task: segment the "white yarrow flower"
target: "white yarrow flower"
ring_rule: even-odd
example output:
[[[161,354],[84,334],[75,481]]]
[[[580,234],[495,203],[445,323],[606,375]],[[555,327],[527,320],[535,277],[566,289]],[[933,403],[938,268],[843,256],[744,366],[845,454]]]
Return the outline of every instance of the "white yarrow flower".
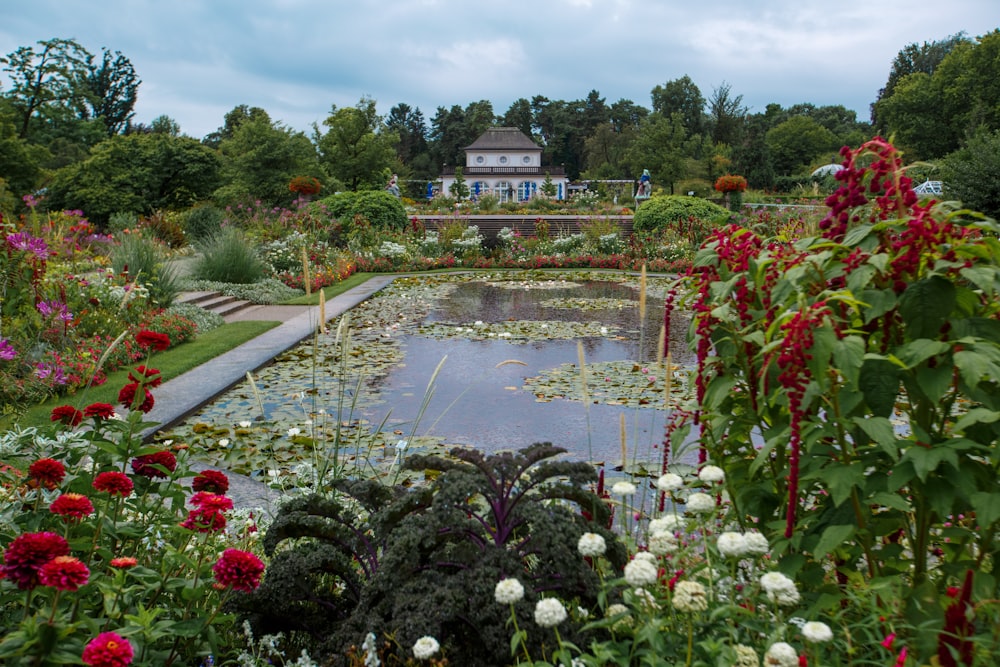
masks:
[[[705,465],[699,472],[698,476],[701,481],[708,483],[715,483],[724,481],[725,476],[723,471],[720,467],[712,465]]]
[[[687,498],[686,510],[690,512],[701,513],[711,512],[715,510],[716,506],[715,500],[709,495],[704,493],[697,492],[692,494]]]
[[[624,496],[636,494],[636,486],[629,482],[617,482],[612,486],[610,491],[612,495],[619,496]]]
[[[412,648],[414,656],[417,660],[425,660],[430,658],[436,654],[440,648],[438,641],[434,638],[430,636],[424,636],[417,640]]]
[[[806,641],[813,643],[822,643],[827,642],[833,639],[833,633],[829,626],[824,623],[816,621],[812,621],[804,624],[801,629],[803,637]]]
[[[737,644],[733,648],[736,654],[736,661],[732,667],[760,667],[759,659],[755,649],[749,646],[741,644]]]
[[[660,556],[675,552],[679,547],[679,541],[671,532],[658,532],[651,535],[648,542],[648,551],[656,555]]]
[[[564,606],[557,598],[543,598],[537,602],[534,613],[535,622],[542,627],[554,627],[565,621],[568,615]]]
[[[635,588],[647,586],[655,584],[658,578],[658,569],[655,563],[650,562],[646,559],[642,559],[636,558],[628,563],[624,569],[624,576],[629,585]]]
[[[600,534],[588,533],[582,534],[578,542],[578,550],[584,557],[597,557],[603,555],[606,550],[606,544],[604,539]]]
[[[769,667],[798,667],[799,662],[796,650],[790,645],[784,642],[777,642],[769,647],[764,657],[765,664]]]
[[[498,604],[513,604],[523,599],[524,595],[524,588],[517,578],[506,578],[497,583],[495,590],[495,599]]]
[[[678,611],[690,613],[704,611],[708,610],[708,602],[705,588],[701,583],[693,581],[680,581],[675,584],[672,600],[672,604]]]
[[[683,480],[679,475],[672,473],[667,473],[658,478],[656,483],[657,489],[664,492],[670,492],[682,488],[683,484]]]
[[[641,551],[636,553],[633,557],[634,560],[643,560],[653,565],[657,565],[658,561],[655,555],[647,551]]]
[[[739,558],[743,556],[747,553],[747,543],[745,538],[742,534],[734,532],[724,532],[719,537],[717,541],[717,547],[721,555],[726,558]]]

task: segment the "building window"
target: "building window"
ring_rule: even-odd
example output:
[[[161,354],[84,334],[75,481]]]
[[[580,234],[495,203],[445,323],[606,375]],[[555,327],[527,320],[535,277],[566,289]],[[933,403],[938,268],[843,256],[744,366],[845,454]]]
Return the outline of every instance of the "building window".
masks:
[[[488,189],[488,184],[483,181],[474,181],[470,189],[473,196],[477,198],[481,195],[487,193]]]
[[[522,181],[518,187],[518,201],[525,201],[531,198],[533,190],[533,183],[529,181]]]
[[[511,184],[506,181],[502,181],[497,184],[495,193],[498,197],[500,203],[505,203],[513,199],[513,190]]]
[[[527,156],[524,156],[522,160],[525,165],[530,164],[531,160],[531,157],[526,155]]]
[[[502,164],[507,164],[508,159],[507,156],[500,156],[499,159],[499,163]]]
[[[480,155],[476,156],[475,160],[477,164],[483,164],[485,160],[484,156]]]

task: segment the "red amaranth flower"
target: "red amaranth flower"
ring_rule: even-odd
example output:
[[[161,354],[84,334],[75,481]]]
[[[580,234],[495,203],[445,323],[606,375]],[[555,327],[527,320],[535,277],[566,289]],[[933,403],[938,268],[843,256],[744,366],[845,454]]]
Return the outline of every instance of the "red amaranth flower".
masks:
[[[956,599],[945,611],[945,621],[943,629],[938,636],[938,644],[937,655],[939,663],[942,667],[968,667],[973,664],[974,644],[971,638],[975,631],[972,621],[975,612],[971,600],[973,581],[973,569],[966,572],[962,587]]]
[[[39,569],[46,563],[56,557],[68,555],[70,551],[67,541],[60,535],[50,532],[22,533],[10,543],[4,552],[4,562],[0,567],[0,577],[11,580],[21,589],[31,589],[39,584]]]
[[[227,476],[222,472],[215,470],[204,470],[192,479],[192,489],[197,492],[205,491],[219,494],[223,494],[227,492],[229,487],[229,481]]]
[[[84,563],[74,556],[59,556],[44,564],[39,571],[40,584],[55,588],[61,591],[76,591],[80,587],[88,583],[90,571]]]
[[[85,664],[91,667],[127,667],[133,661],[134,653],[128,640],[113,632],[105,632],[98,635],[87,644],[82,654],[82,659]]]
[[[66,425],[75,427],[81,423],[83,419],[83,413],[71,406],[67,405],[63,405],[55,408],[51,411],[50,420],[54,422],[60,422]]]
[[[152,393],[137,383],[133,382],[123,386],[118,395],[119,402],[128,409],[132,409],[136,402],[136,395],[140,389],[143,391],[143,400],[138,406],[138,410],[144,413],[148,413],[154,407],[154,399]]]
[[[226,549],[212,568],[218,583],[224,587],[231,587],[236,590],[251,592],[258,587],[265,568],[263,563],[255,554],[235,549]]]
[[[130,371],[128,377],[130,381],[146,387],[158,387],[162,382],[162,378],[158,369],[152,368],[141,365]]]
[[[31,478],[51,489],[56,487],[62,482],[66,475],[65,467],[61,462],[51,458],[43,458],[37,460],[30,465],[28,471]]]
[[[162,450],[160,451],[135,457],[131,463],[133,471],[137,474],[151,479],[155,478],[159,478],[163,479],[168,477],[167,473],[152,466],[161,465],[166,471],[173,472],[176,468],[176,457],[170,452]]]
[[[134,487],[132,480],[124,473],[117,471],[110,471],[100,473],[96,476],[92,484],[93,488],[98,491],[107,493],[113,496],[116,495],[123,497],[130,495]]]
[[[105,403],[94,403],[84,408],[84,417],[95,417],[105,419],[111,419],[114,415],[114,408],[111,404]]]
[[[87,496],[77,493],[64,493],[54,500],[50,506],[50,512],[60,516],[65,521],[78,521],[94,513],[93,504]]]
[[[168,349],[170,345],[170,338],[165,334],[142,329],[136,336],[136,342],[141,346],[145,348],[150,347],[157,351],[162,351]]]
[[[119,557],[113,558],[109,561],[109,566],[120,569],[126,569],[137,566],[138,562],[137,559],[133,557]]]

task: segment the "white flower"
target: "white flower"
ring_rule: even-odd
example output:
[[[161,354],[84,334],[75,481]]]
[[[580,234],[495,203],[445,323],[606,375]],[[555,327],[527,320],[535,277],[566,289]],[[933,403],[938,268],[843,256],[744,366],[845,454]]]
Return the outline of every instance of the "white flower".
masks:
[[[611,495],[620,496],[632,495],[636,493],[636,486],[629,482],[616,482],[611,489]]]
[[[561,602],[555,598],[543,598],[537,602],[534,613],[535,622],[542,627],[554,627],[565,621],[568,615],[565,608]]]
[[[652,535],[649,539],[648,548],[651,553],[660,556],[675,552],[679,546],[679,541],[671,532],[661,532],[652,533]]]
[[[418,660],[425,660],[430,658],[436,654],[440,648],[438,641],[434,638],[430,636],[424,636],[417,640],[412,648],[414,656]]]
[[[651,520],[649,524],[649,530],[651,533],[668,532],[673,532],[683,526],[683,519],[679,515],[673,514],[668,514],[655,519]]]
[[[658,569],[656,565],[650,562],[645,558],[641,559],[636,558],[628,563],[624,569],[624,576],[629,585],[633,587],[641,587],[656,584],[658,577]]]
[[[691,613],[708,610],[708,602],[704,586],[698,582],[690,581],[680,581],[676,583],[673,593],[672,604],[678,611]]]
[[[704,493],[697,492],[692,494],[687,498],[686,510],[690,512],[700,513],[711,512],[715,510],[716,506],[715,500],[709,495]]]
[[[770,572],[765,574],[761,577],[760,582],[768,597],[771,601],[783,606],[791,606],[797,604],[800,600],[800,596],[793,580],[779,572]]]
[[[605,616],[610,618],[621,614],[625,614],[629,613],[628,607],[623,604],[618,603],[609,605],[606,611]]]
[[[745,538],[742,534],[734,532],[724,532],[719,537],[717,541],[717,547],[721,555],[726,558],[739,558],[747,553],[747,543]]]
[[[515,578],[509,578],[499,581],[495,588],[495,599],[500,604],[513,604],[523,599],[524,595],[524,589],[522,584]]]
[[[725,476],[723,471],[720,467],[711,465],[705,465],[699,472],[698,476],[701,481],[708,483],[722,482]]]
[[[683,486],[683,480],[679,475],[672,473],[667,473],[658,478],[656,485],[659,490],[665,492],[673,491],[679,489]]]
[[[768,553],[770,548],[766,538],[758,531],[748,531],[744,536],[748,554],[761,555]]]
[[[657,565],[658,561],[655,555],[647,551],[640,551],[633,556],[634,560],[643,560],[653,565]]]
[[[287,430],[287,434],[289,437],[293,437],[298,435],[302,432],[301,431],[300,429],[296,427],[292,427]]]
[[[829,626],[824,623],[816,621],[811,621],[802,626],[801,632],[805,640],[812,643],[820,643],[827,642],[833,639],[833,633]]]
[[[655,596],[647,590],[643,588],[635,588],[633,592],[634,599],[636,603],[648,609],[658,609],[659,605],[657,604]]]
[[[604,539],[601,535],[593,533],[584,533],[580,538],[578,542],[578,550],[584,557],[595,557],[603,555],[606,550],[606,544]]]
[[[227,438],[223,438],[218,441],[218,445],[223,448],[227,448],[230,444],[230,440]]]
[[[245,429],[250,427],[253,423],[250,421],[245,420],[243,421],[238,422],[238,426]]]
[[[799,662],[797,653],[792,646],[784,642],[777,642],[769,647],[764,657],[765,664],[769,667],[798,667]]]
[[[760,667],[759,659],[755,650],[749,646],[741,644],[737,644],[733,648],[736,654],[736,661],[732,667]]]

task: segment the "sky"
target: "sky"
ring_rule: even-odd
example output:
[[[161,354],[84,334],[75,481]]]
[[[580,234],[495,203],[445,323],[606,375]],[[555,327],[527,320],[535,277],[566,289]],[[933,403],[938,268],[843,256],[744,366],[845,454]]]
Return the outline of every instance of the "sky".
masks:
[[[362,97],[374,98],[380,115],[402,102],[421,110],[428,123],[438,108],[489,100],[499,116],[516,100],[541,95],[553,100],[580,100],[596,89],[609,105],[623,98],[649,109],[652,88],[688,75],[707,100],[724,85],[752,113],[763,112],[768,104],[842,105],[857,112],[859,121],[869,120],[869,107],[888,78],[893,59],[907,44],[940,41],[961,31],[974,38],[1000,28],[999,0],[913,0],[905,5],[864,0],[716,0],[710,3],[675,0],[265,0],[0,0],[0,55],[52,38],[73,39],[99,58],[103,47],[129,58],[141,80],[134,122],[147,124],[162,114],[178,122],[182,133],[199,139],[222,126],[225,114],[240,104],[260,107],[285,126],[308,133],[329,116],[332,107],[356,106]],[[9,74],[0,70],[0,92],[9,88]]]

